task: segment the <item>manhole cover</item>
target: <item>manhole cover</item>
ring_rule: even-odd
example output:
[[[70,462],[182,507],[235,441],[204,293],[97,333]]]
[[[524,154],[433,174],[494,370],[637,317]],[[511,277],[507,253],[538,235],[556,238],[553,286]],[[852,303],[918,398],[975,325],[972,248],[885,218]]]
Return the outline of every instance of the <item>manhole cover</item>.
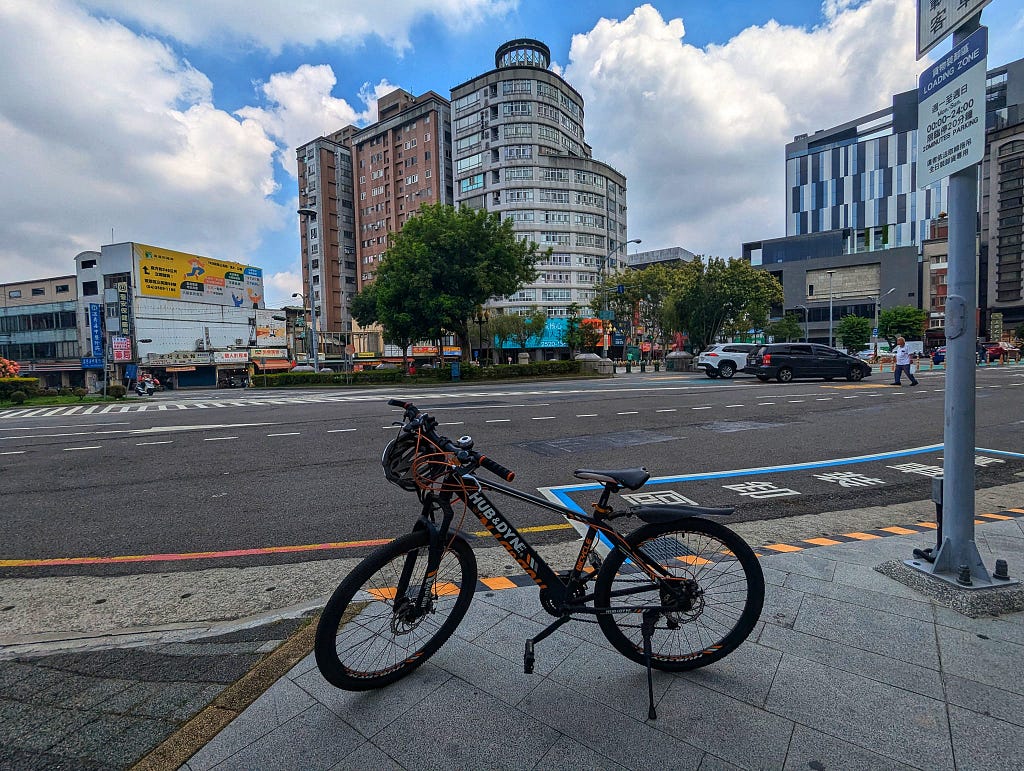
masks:
[[[717,421],[699,427],[705,430],[724,433],[778,427],[784,425],[780,423],[774,423],[750,421]]]

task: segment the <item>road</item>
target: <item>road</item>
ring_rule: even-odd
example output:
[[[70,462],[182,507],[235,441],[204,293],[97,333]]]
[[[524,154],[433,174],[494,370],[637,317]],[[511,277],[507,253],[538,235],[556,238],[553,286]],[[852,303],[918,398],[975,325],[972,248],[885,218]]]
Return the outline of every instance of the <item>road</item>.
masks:
[[[672,374],[619,376],[611,380],[426,388],[413,390],[167,393],[107,409],[59,409],[0,413],[0,474],[5,496],[0,577],[127,574],[296,562],[356,555],[361,541],[393,537],[408,530],[418,509],[415,498],[382,480],[379,452],[394,433],[399,412],[385,403],[389,396],[412,400],[438,417],[444,434],[474,436],[476,447],[517,472],[517,484],[528,490],[575,484],[574,468],[647,466],[656,477],[643,494],[738,508],[734,521],[785,517],[929,498],[933,471],[941,462],[944,380],[942,372],[923,372],[919,388],[887,386],[891,372],[857,383],[833,382],[762,383],[740,375],[731,382]],[[1024,466],[1024,366],[978,369],[977,406],[978,486],[985,487],[1019,482]],[[563,524],[552,512],[526,510],[513,503],[507,513],[521,528]],[[560,527],[530,536],[541,542],[571,539],[573,532]],[[568,489],[562,497],[584,504],[589,495]],[[834,460],[869,456],[858,463],[834,464]]]

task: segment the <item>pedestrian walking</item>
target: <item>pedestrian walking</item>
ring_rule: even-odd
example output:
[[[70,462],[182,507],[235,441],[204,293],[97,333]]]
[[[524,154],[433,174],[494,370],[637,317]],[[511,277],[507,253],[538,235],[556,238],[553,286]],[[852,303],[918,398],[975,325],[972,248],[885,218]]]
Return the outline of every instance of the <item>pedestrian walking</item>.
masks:
[[[917,386],[918,382],[912,371],[911,357],[904,338],[898,336],[894,350],[895,358],[894,385],[898,386],[902,385],[901,380],[902,373],[906,373],[910,381],[910,386]]]

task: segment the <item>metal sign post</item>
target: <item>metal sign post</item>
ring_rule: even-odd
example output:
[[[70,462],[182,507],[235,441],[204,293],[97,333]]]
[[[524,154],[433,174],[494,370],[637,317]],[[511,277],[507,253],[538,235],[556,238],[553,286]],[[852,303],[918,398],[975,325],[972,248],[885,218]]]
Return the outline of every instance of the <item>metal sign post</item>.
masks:
[[[977,14],[958,26],[953,33],[953,51],[920,77],[919,104],[917,183],[921,188],[949,174],[948,294],[945,315],[947,337],[942,501],[943,513],[941,540],[933,561],[905,560],[907,565],[964,588],[987,588],[996,584],[985,567],[974,539],[975,416],[975,355],[977,336],[977,224],[978,162],[983,155],[986,56],[986,33]]]

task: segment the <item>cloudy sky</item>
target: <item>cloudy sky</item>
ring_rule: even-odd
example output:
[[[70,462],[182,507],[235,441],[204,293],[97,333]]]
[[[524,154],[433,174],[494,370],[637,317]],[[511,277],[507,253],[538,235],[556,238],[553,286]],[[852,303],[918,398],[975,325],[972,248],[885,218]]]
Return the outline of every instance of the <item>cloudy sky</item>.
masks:
[[[441,93],[493,67],[493,50],[508,38],[533,37],[548,43],[557,69],[586,98],[586,136],[597,158],[613,165],[629,178],[630,236],[643,239],[643,249],[682,246],[697,253],[736,256],[743,241],[784,235],[784,145],[793,138],[889,105],[892,93],[913,88],[925,62],[915,62],[915,0],[657,0],[643,4],[613,0],[292,0],[0,0],[0,282],[68,274],[77,251],[133,240],[264,267],[269,306],[282,304],[300,285],[294,147],[350,123],[364,125],[375,120],[376,98],[395,87]],[[990,67],[1024,56],[1024,11],[1017,0],[995,0],[983,13],[990,30]]]

